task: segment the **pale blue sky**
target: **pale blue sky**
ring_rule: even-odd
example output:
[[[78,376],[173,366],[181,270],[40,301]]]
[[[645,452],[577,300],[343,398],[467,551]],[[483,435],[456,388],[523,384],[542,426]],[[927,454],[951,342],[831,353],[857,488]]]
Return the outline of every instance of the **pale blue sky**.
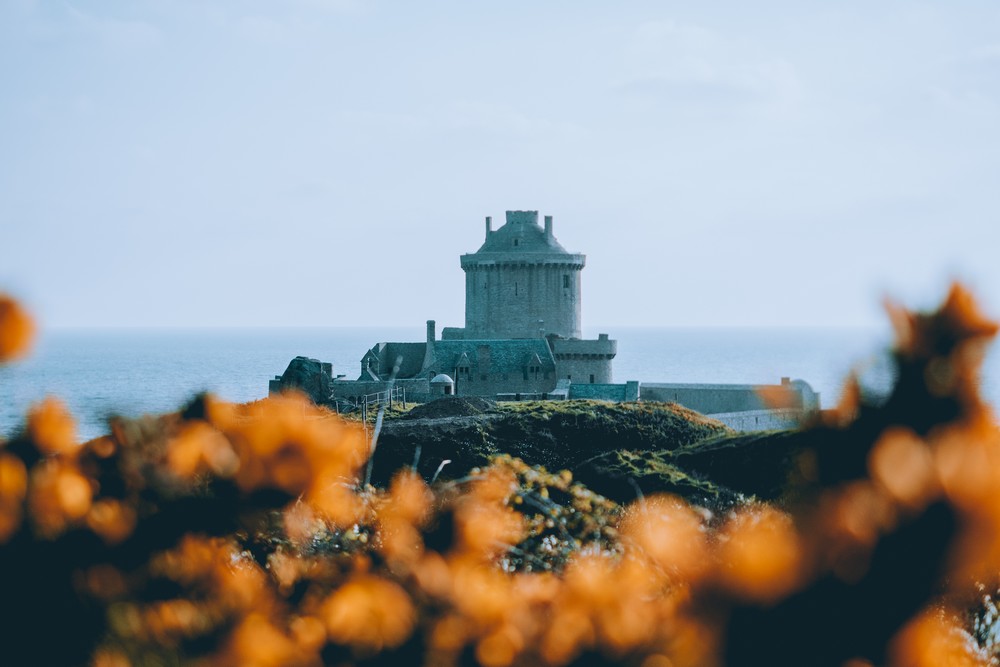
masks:
[[[953,276],[969,281],[995,316],[1000,313],[1000,4],[994,2],[583,2],[387,2],[356,0],[223,1],[199,0],[58,1],[0,0],[0,287],[25,299],[47,326],[147,326],[410,325],[434,317],[442,327],[463,323],[464,278],[457,257],[481,245],[485,214],[501,220],[505,209],[536,209],[555,216],[555,233],[566,248],[589,255],[583,283],[585,325],[863,325],[881,321],[879,301],[887,293],[919,306],[934,303]]]

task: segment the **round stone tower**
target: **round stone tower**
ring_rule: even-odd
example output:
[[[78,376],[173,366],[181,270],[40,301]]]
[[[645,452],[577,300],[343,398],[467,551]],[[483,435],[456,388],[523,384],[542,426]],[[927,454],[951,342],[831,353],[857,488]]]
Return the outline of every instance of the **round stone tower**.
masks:
[[[551,216],[545,216],[544,228],[538,225],[538,211],[506,211],[506,225],[493,231],[491,217],[486,217],[486,241],[476,253],[461,255],[461,265],[466,274],[466,316],[464,337],[468,339],[491,339],[536,338],[551,334],[567,338],[581,338],[581,272],[585,264],[585,255],[568,253],[553,237]]]

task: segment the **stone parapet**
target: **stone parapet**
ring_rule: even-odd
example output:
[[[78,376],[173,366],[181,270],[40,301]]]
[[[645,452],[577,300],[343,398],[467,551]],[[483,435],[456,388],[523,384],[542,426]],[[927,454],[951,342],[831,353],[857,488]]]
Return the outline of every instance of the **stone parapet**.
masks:
[[[617,352],[617,341],[607,338],[586,340],[582,339],[562,339],[554,338],[550,342],[555,359],[590,358],[611,359],[615,357]]]
[[[586,256],[582,254],[565,254],[542,252],[491,252],[485,253],[464,254],[460,258],[461,268],[466,271],[487,271],[510,267],[544,267],[549,266],[563,269],[567,268],[581,270],[585,267]]]

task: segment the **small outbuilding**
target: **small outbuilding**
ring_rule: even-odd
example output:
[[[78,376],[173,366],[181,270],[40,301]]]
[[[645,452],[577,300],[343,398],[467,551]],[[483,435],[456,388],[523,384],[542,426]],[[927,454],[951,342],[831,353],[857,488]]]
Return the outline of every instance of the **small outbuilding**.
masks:
[[[447,396],[454,395],[454,381],[449,375],[441,373],[433,377],[430,381],[430,391],[432,396]]]

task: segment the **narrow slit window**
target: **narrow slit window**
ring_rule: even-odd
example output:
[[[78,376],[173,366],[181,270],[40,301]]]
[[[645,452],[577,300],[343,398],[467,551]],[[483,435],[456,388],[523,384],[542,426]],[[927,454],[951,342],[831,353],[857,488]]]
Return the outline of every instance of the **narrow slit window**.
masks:
[[[563,277],[563,288],[568,289],[570,286],[570,278],[568,274],[564,274]]]

